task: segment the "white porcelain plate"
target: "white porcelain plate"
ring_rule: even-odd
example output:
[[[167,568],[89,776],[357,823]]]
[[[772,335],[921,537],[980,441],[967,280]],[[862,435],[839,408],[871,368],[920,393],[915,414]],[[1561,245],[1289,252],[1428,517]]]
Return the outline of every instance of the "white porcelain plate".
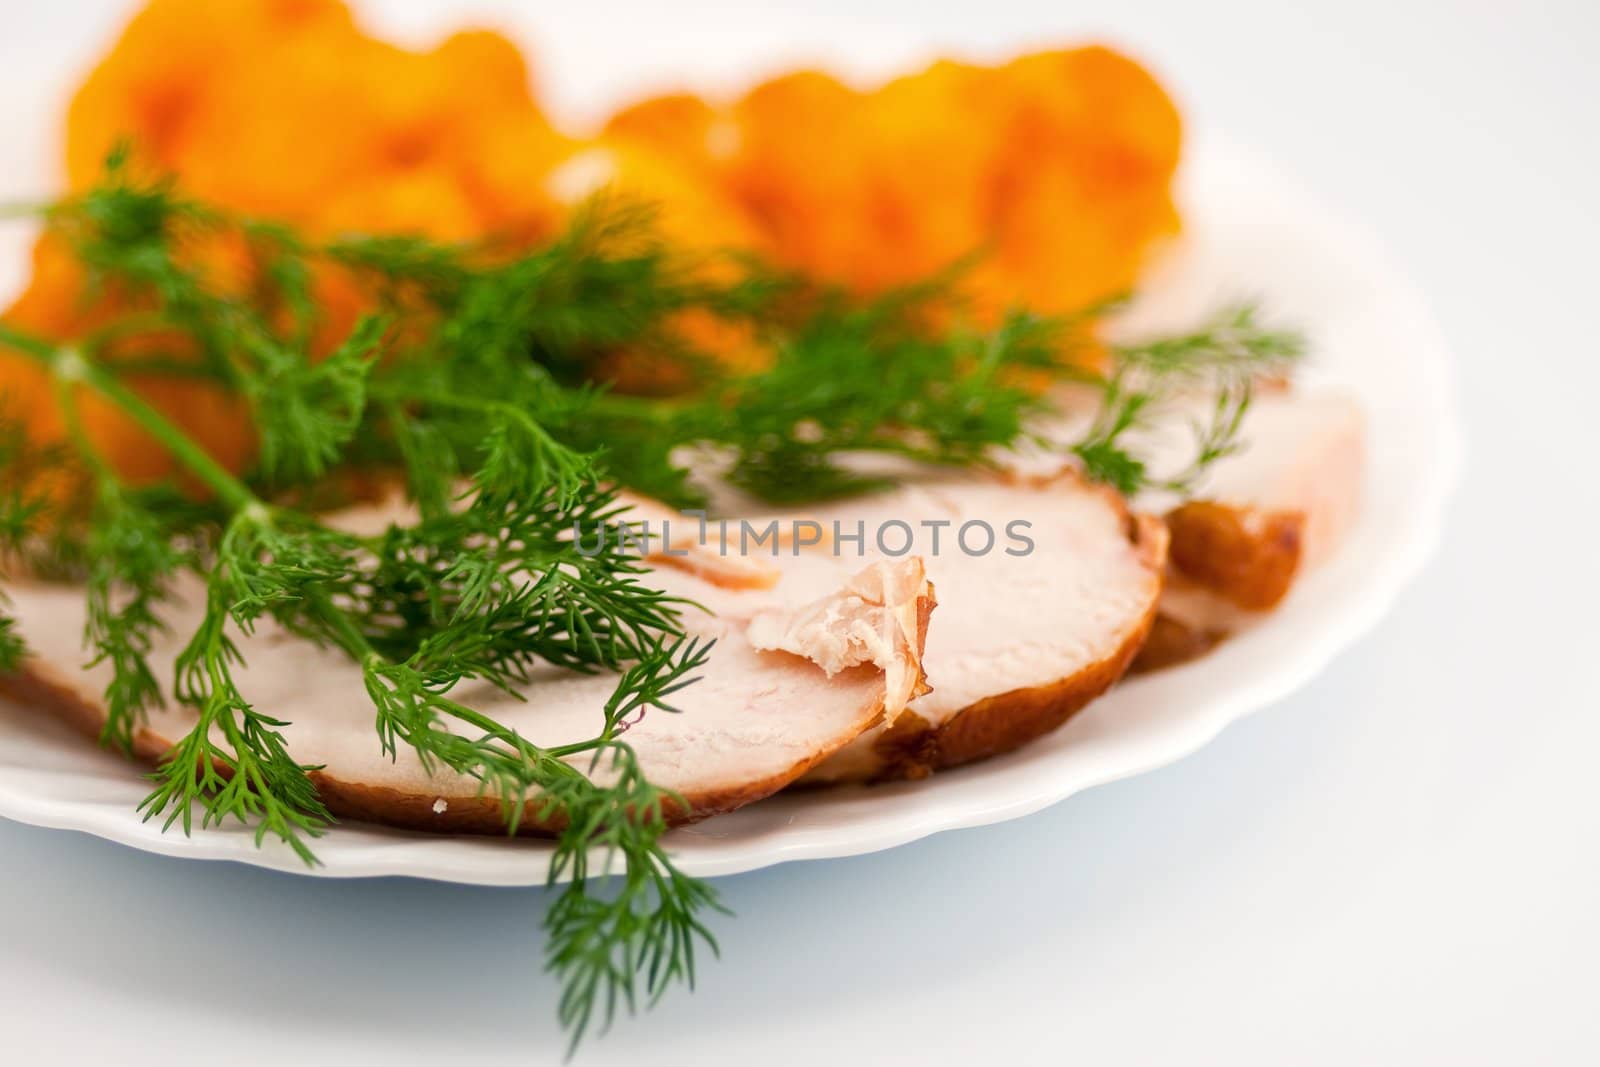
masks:
[[[1375,624],[1437,544],[1445,501],[1457,477],[1462,451],[1447,352],[1416,291],[1388,264],[1373,239],[1317,204],[1254,154],[1203,142],[1192,149],[1181,183],[1187,235],[1151,286],[1163,318],[1201,310],[1221,297],[1252,294],[1273,316],[1306,329],[1314,344],[1312,376],[1342,383],[1359,393],[1370,422],[1370,469],[1365,511],[1335,560],[1305,577],[1271,618],[1188,666],[1126,681],[1054,734],[1007,756],[910,784],[784,795],[669,835],[682,868],[698,876],[739,872],[790,860],[843,856],[888,848],[940,831],[1026,816],[1088,787],[1175,761],[1203,745],[1229,723],[1284,696],[1319,672],[1338,652]],[[330,877],[406,875],[481,884],[516,885],[543,882],[549,847],[535,841],[439,837],[358,825],[337,826],[316,848],[324,866],[309,872],[285,847],[256,848],[251,832],[240,828],[198,832],[190,839],[141,822],[134,809],[147,790],[138,768],[91,746],[62,726],[20,707],[0,704],[0,815],[39,825],[83,831],[150,851],[195,858],[226,859]]]

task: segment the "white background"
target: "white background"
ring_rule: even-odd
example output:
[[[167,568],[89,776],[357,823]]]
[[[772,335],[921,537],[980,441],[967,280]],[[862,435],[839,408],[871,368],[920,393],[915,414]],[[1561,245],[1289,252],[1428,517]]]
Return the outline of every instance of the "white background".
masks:
[[[1426,290],[1458,354],[1469,433],[1468,480],[1455,503],[1441,554],[1386,621],[1314,684],[1178,765],[1088,793],[1018,823],[946,834],[878,856],[780,867],[718,883],[738,918],[718,924],[725,959],[703,968],[701,987],[587,1045],[578,1064],[640,1063],[1595,1062],[1600,1059],[1600,775],[1598,433],[1591,398],[1600,387],[1600,148],[1600,12],[1586,2],[1282,2],[854,2],[523,5],[544,92],[570,116],[594,115],[623,94],[672,84],[733,85],[761,70],[811,57],[888,71],[940,50],[990,57],[1043,42],[1106,38],[1144,57],[1179,95],[1192,124],[1265,148],[1326,198],[1372,222]],[[393,880],[345,883],[159,858],[84,837],[0,823],[0,1058],[9,1063],[532,1063],[558,1058],[551,985],[539,968],[541,894]],[[30,131],[8,158],[49,158],[60,93],[104,42],[125,3],[7,3],[0,45],[7,128]],[[418,35],[514,4],[383,4],[383,25]]]

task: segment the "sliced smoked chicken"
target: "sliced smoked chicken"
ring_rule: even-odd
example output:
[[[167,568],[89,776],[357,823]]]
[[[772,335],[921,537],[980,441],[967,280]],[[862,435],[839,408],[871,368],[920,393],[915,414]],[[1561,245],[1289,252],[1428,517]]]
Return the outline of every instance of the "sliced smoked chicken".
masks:
[[[864,500],[848,501],[809,513],[825,529],[831,543],[788,561],[775,595],[805,584],[823,588],[854,563],[852,535],[864,528],[869,560],[902,548],[902,525],[915,532],[910,550],[922,554],[940,605],[921,661],[932,689],[808,773],[801,781],[811,785],[915,777],[1014,749],[1052,730],[1114,683],[1125,671],[1146,637],[1161,589],[1167,536],[1158,519],[1132,514],[1117,494],[1066,471],[1053,477],[1020,478],[937,475]],[[887,531],[883,547],[874,540],[878,530]]]
[[[933,602],[919,558],[863,563],[834,588],[796,605],[806,620],[792,625],[779,606],[763,617],[760,627],[793,633],[780,650],[762,651],[748,637],[749,615],[684,613],[688,632],[717,642],[697,682],[673,696],[677,714],[652,709],[625,732],[647,779],[682,796],[682,805],[669,812],[673,822],[684,822],[731,810],[769,795],[838,751],[924,688],[919,658]],[[252,705],[290,723],[282,728],[291,755],[302,764],[321,765],[312,778],[334,814],[413,828],[458,832],[502,832],[504,824],[498,800],[480,795],[477,783],[445,771],[430,774],[404,745],[394,760],[382,754],[361,672],[337,651],[320,650],[265,623],[240,644],[249,665],[237,671],[238,686]],[[105,714],[99,697],[109,677],[104,666],[83,670],[84,598],[81,589],[22,584],[13,587],[13,609],[35,658],[22,674],[3,683],[14,695],[97,730]],[[503,722],[535,745],[551,746],[588,739],[597,732],[615,675],[584,675],[551,666],[538,675],[520,702],[489,686],[460,686],[451,696]],[[191,710],[172,704],[154,712],[136,744],[140,755],[156,759],[196,721]],[[199,619],[192,582],[180,590],[188,600],[167,618],[171,632],[159,640],[151,658],[159,678],[170,678],[174,658]],[[683,571],[659,569],[644,580],[702,604],[740,597],[728,589]],[[853,637],[841,649],[828,625],[815,622],[837,608]]]

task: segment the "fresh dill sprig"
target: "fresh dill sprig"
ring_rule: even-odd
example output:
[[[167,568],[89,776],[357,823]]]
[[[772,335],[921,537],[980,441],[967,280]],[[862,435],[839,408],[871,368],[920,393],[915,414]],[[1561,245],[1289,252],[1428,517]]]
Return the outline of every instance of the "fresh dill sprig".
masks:
[[[1060,372],[1063,355],[1082,342],[1082,323],[1071,319],[1044,319],[1017,311],[988,332],[936,324],[952,292],[941,284],[897,290],[866,301],[833,290],[812,295],[796,319],[792,310],[768,326],[773,356],[767,369],[714,383],[693,398],[657,401],[609,393],[593,397],[578,433],[590,434],[628,484],[660,499],[683,504],[698,502],[689,471],[672,454],[683,445],[711,446],[728,456],[727,479],[754,495],[771,502],[796,503],[857,494],[883,488],[886,480],[857,473],[839,461],[852,453],[881,452],[932,464],[970,466],[988,463],[993,449],[1013,444],[1025,434],[1029,421],[1049,408],[1027,375]]]
[[[416,369],[441,348],[409,352],[369,405],[371,353],[384,342],[381,325],[367,321],[329,359],[313,360],[298,321],[280,328],[273,311],[299,301],[306,247],[289,233],[251,226],[256,254],[274,257],[261,276],[277,295],[256,303],[225,291],[184,259],[182,241],[215,236],[229,221],[184,203],[166,184],[142,185],[115,169],[105,188],[51,209],[47,219],[71,236],[105,296],[135,308],[144,323],[175,337],[175,359],[248,401],[262,449],[260,468],[248,482],[232,476],[121,380],[114,332],[59,346],[0,324],[0,341],[52,371],[76,455],[90,471],[93,500],[78,528],[88,539],[89,648],[114,667],[106,739],[129,747],[148,710],[165,696],[147,658],[172,581],[183,570],[199,575],[207,590],[204,617],[179,657],[168,695],[197,710],[198,724],[164,756],[142,811],[186,830],[237,818],[314,862],[312,841],[330,821],[306,768],[287,750],[281,720],[250,704],[237,681],[248,636],[264,617],[307,640],[346,651],[360,664],[377,711],[375,745],[393,756],[401,744],[480,783],[503,803],[511,831],[532,811],[544,825],[563,825],[561,847],[568,856],[590,848],[589,836],[618,849],[624,870],[673,870],[660,844],[662,800],[636,772],[593,782],[568,759],[632,760],[612,716],[597,714],[596,736],[542,750],[449,694],[472,678],[515,692],[536,662],[617,673],[616,708],[669,710],[667,697],[690,681],[709,650],[681,636],[679,604],[638,580],[643,567],[622,550],[580,555],[563,535],[574,520],[613,522],[619,511],[589,456],[560,443],[541,423],[541,407],[565,394],[508,351],[443,377]],[[433,434],[472,487],[464,508],[442,484],[430,491],[438,506],[373,538],[354,538],[273,495],[315,484],[365,446],[385,457],[403,452],[385,435],[398,429],[411,442]],[[75,401],[81,388],[99,393],[151,434],[210,494],[202,508],[124,484],[78,426]],[[657,958],[654,982],[690,976],[693,949],[671,930],[715,901],[711,889],[679,875],[662,883],[670,894],[609,931],[617,960],[584,995],[611,999],[634,988],[623,963]],[[427,451],[410,448],[413,482],[420,481]],[[569,964],[574,983],[588,983],[596,973]],[[417,264],[438,264],[410,254],[394,282]],[[6,625],[6,656],[21,656]],[[581,893],[605,888],[592,878]]]
[[[366,403],[367,378],[385,326],[380,318],[363,318],[349,338],[329,355],[315,362],[307,361],[303,351],[283,344],[264,333],[249,333],[242,339],[255,365],[242,379],[244,394],[250,401],[259,437],[262,475],[269,480],[295,483],[318,480],[343,455],[344,449],[361,425]]]
[[[166,814],[165,827],[180,823],[186,835],[192,828],[192,812],[197,804],[202,810],[201,826],[221,826],[229,817],[254,826],[258,845],[270,834],[285,842],[310,866],[317,862],[305,838],[319,836],[332,819],[308,774],[317,768],[300,765],[290,756],[279,728],[288,723],[261,713],[246,701],[232,677],[234,668],[243,664],[242,655],[226,628],[236,618],[226,601],[225,585],[218,583],[210,589],[203,621],[175,663],[174,699],[198,711],[198,722],[164,757],[154,777],[158,787],[139,805],[147,819]]]
[[[204,617],[177,660],[172,697],[197,711],[198,723],[163,759],[141,811],[190,831],[198,808],[202,827],[236,819],[286,843],[311,864],[313,840],[331,820],[310,777],[316,769],[295,762],[280,730],[287,723],[251,705],[236,682],[244,651],[236,635],[249,636],[264,617],[312,642],[341,649],[358,662],[375,705],[378,747],[392,756],[403,743],[423,760],[475,779],[502,802],[512,832],[531,810],[545,825],[562,825],[556,852],[577,875],[589,869],[573,856],[595,845],[615,849],[626,871],[675,872],[652,883],[669,895],[646,905],[635,890],[624,894],[630,916],[609,928],[614,964],[595,972],[577,960],[559,968],[576,998],[631,999],[637,970],[657,994],[660,982],[692,975],[693,947],[681,937],[687,920],[696,937],[710,938],[695,916],[716,901],[709,887],[676,873],[659,841],[670,796],[645,784],[629,750],[616,737],[625,715],[650,709],[671,712],[668,697],[692,681],[710,648],[683,637],[677,615],[686,606],[641,583],[642,564],[622,548],[582,555],[563,535],[574,515],[594,524],[619,520],[614,490],[592,481],[571,492],[552,479],[537,500],[516,502],[530,472],[490,447],[473,479],[476,495],[465,507],[363,538],[330,527],[312,515],[270,502],[216,466],[180,431],[80,350],[53,347],[0,324],[0,340],[120,405],[214,492],[211,509],[174,508],[174,517],[209,516],[188,531],[201,547],[162,537],[149,511],[160,498],[139,499],[98,456],[91,458],[105,503],[89,526],[116,567],[91,580],[93,649],[119,666],[115,739],[127,743],[160,693],[144,657],[166,583],[181,569],[200,573],[208,589]],[[540,662],[617,673],[617,689],[592,738],[545,750],[449,694],[465,680],[482,680],[515,693]],[[600,757],[631,772],[591,779],[567,760]],[[554,925],[575,908],[570,887],[548,921]],[[476,738],[442,728],[444,718],[477,732]],[[123,607],[110,608],[113,585]]]
[[[1255,306],[1243,304],[1224,309],[1196,332],[1135,344],[1111,346],[1107,372],[1091,379],[1101,390],[1101,404],[1087,432],[1070,447],[1092,479],[1107,483],[1128,496],[1150,487],[1187,494],[1213,464],[1243,447],[1240,435],[1257,380],[1283,373],[1304,354],[1305,342],[1301,334],[1261,326]],[[1133,438],[1178,398],[1210,400],[1209,418],[1192,421],[1194,456],[1182,471],[1166,474],[1152,473]]]
[[[991,448],[1017,440],[1046,404],[1017,372],[1051,368],[1064,340],[1060,324],[1023,314],[1010,315],[994,332],[933,332],[924,319],[932,293],[915,293],[904,301],[885,298],[860,309],[826,303],[797,331],[779,345],[772,369],[728,385],[719,395],[684,418],[681,434],[734,450],[729,480],[769,501],[796,502],[881,488],[883,481],[852,474],[835,461],[841,455],[865,451],[889,452],[928,463],[965,466],[983,463]]]
[[[130,490],[107,476],[100,481],[96,511],[88,527],[85,549],[88,566],[86,578],[87,616],[85,642],[92,654],[90,667],[106,661],[114,668],[104,694],[106,717],[100,740],[131,754],[136,733],[151,708],[164,704],[163,691],[148,658],[154,640],[165,628],[159,613],[169,599],[172,575],[193,564],[192,550],[172,521],[185,516],[186,508],[161,508],[159,500],[146,507],[149,491]]]

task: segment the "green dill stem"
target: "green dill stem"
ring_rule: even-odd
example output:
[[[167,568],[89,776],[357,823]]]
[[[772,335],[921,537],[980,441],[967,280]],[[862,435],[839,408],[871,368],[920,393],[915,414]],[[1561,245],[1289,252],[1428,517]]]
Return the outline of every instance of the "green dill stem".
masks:
[[[37,338],[17,330],[0,320],[0,341],[11,347],[47,365],[54,363],[58,348],[56,344]]]
[[[455,701],[441,695],[436,698],[438,705],[446,710],[451,716],[460,720],[502,740],[511,740],[511,735],[505,727],[493,719]]]
[[[393,665],[393,661],[378,652],[345,612],[338,609],[323,592],[313,591],[307,595],[318,607],[320,613],[342,650],[366,670]],[[502,740],[510,741],[514,737],[501,723],[467,706],[441,695],[436,698],[439,705],[453,717]]]
[[[242,773],[265,805],[272,805],[275,794],[262,772],[260,764],[243,737],[234,709],[228,708],[226,714],[218,714],[214,719],[234,753],[236,773]],[[230,683],[214,664],[208,664],[207,669],[214,692],[219,692]],[[202,725],[207,725],[202,718]]]
[[[438,407],[446,407],[485,414],[498,413],[517,420],[533,435],[553,446],[560,446],[544,427],[522,407],[508,402],[450,393],[440,392],[426,396],[421,403]],[[368,388],[369,395],[396,404],[402,404],[415,398],[408,391],[373,383]]]
[[[323,593],[311,593],[332,632],[332,636],[342,649],[366,670],[389,665],[393,662],[372,647],[371,643],[346,614],[338,610]],[[461,722],[479,729],[486,734],[506,743],[520,746],[525,743],[498,721],[441,694],[435,697],[439,709]],[[599,749],[611,743],[611,729],[603,735],[586,741],[541,749],[545,755],[556,760]]]
[[[588,741],[553,747],[545,749],[546,753],[553,758],[560,759],[585,752],[596,750],[613,742],[609,735],[592,739]]]
[[[119,479],[100,451],[90,440],[82,422],[81,414],[69,381],[61,377],[53,377],[52,387],[68,433],[99,484],[103,486],[114,486],[119,484]]]
[[[32,358],[50,370],[59,383],[81,382],[111,402],[162,445],[165,449],[234,511],[266,507],[262,501],[183,432],[134,391],[74,347],[57,345],[18,331],[0,322],[0,342]]]
[[[220,380],[214,369],[195,362],[160,357],[119,358],[114,367],[107,367],[119,377],[164,376],[181,380],[196,381],[218,384]]]
[[[173,324],[164,314],[153,312],[128,313],[88,334],[82,339],[83,346],[97,351],[107,343],[128,336],[173,329]]]

